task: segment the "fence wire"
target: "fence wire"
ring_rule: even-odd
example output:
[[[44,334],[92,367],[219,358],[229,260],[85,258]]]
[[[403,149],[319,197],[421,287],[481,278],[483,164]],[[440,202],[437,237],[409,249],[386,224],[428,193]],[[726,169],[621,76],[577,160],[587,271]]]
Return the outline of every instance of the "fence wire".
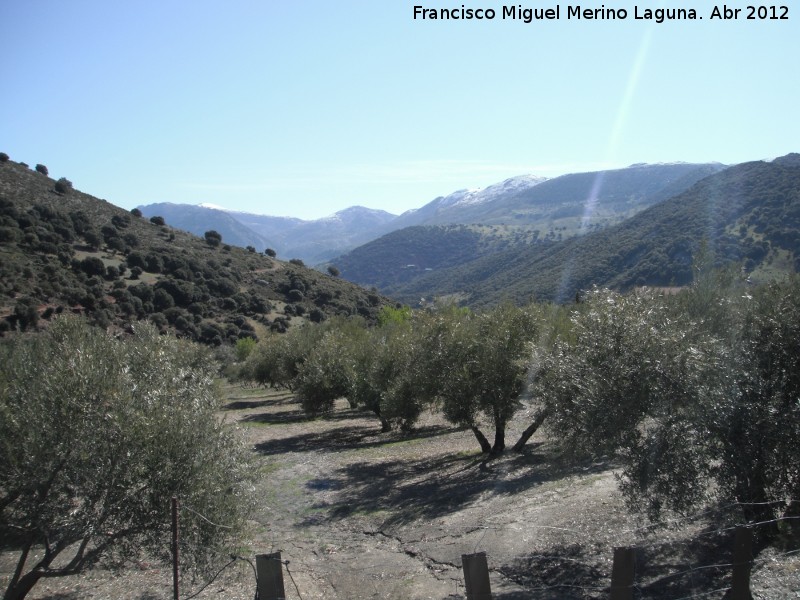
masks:
[[[714,529],[694,532],[681,539],[657,538],[657,533],[698,523],[713,515],[719,515],[748,506],[763,506],[780,503],[735,503],[635,528],[619,530],[612,538],[638,538],[638,542],[623,545],[633,547],[638,551],[652,554],[683,546],[685,554],[691,554],[691,547],[703,538],[727,537],[739,527],[755,528],[783,523],[800,521],[800,516],[788,516],[751,523],[730,524]],[[725,580],[735,565],[731,562],[715,562],[708,564],[690,563],[681,570],[671,571],[646,584],[638,577],[633,586],[638,598],[656,597],[660,600],[685,600],[709,598],[730,592],[731,586],[720,587],[709,590],[698,589],[714,581]],[[470,544],[473,554],[478,550],[489,532],[507,533],[509,529],[546,530],[563,533],[575,537],[578,544],[590,541],[590,535],[577,529],[559,526],[515,523],[503,524],[485,522],[442,528],[442,535],[426,536],[415,542],[403,542],[400,538],[396,538],[401,545],[409,543],[432,542],[454,536],[453,529],[463,530],[459,537],[480,533],[474,544]],[[609,581],[608,585],[585,585],[570,583],[537,584],[511,572],[507,566],[493,567],[490,571],[516,585],[532,598],[539,594],[562,598],[564,594],[579,594],[585,598],[604,598],[610,594],[610,573],[599,573],[601,580]],[[300,568],[289,569],[290,560],[280,560],[298,598],[303,599],[300,585],[293,575],[298,573],[316,579],[334,576],[346,577],[356,574],[374,574],[378,572],[397,570],[397,561],[377,561],[366,565],[356,564],[343,565],[341,561],[331,568],[311,564],[292,558]],[[528,562],[527,570],[535,574],[536,566],[552,562],[589,566],[597,565],[608,571],[612,547],[608,546],[608,554],[575,558],[567,555],[545,554],[526,554],[519,557]],[[674,581],[689,577],[689,595],[666,596],[658,591],[654,597],[647,589],[664,578]],[[750,563],[753,567],[766,566],[800,554],[800,548],[770,554],[766,557],[754,557]],[[190,600],[198,596],[237,560],[245,560],[252,565],[257,590],[257,571],[250,560],[237,556],[231,556],[231,560],[218,570],[210,580],[183,600]],[[226,529],[231,527],[215,523],[189,506],[180,506],[215,527]],[[436,562],[440,573],[450,569],[460,573],[460,566],[454,563]],[[693,578],[706,572],[719,573],[710,580],[695,582]],[[726,542],[720,550],[726,553],[731,545]],[[421,552],[413,557],[429,561]],[[644,573],[648,569],[645,560]]]

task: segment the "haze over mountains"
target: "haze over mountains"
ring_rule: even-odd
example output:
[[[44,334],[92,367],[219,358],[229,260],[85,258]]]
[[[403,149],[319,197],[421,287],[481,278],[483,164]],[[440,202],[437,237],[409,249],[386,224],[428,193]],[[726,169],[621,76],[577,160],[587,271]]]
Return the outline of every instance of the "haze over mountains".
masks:
[[[163,216],[170,225],[201,236],[210,229],[218,231],[227,243],[244,247],[252,245],[258,252],[270,247],[286,258],[299,258],[310,264],[324,263],[385,234],[411,226],[460,224],[507,225],[538,231],[543,237],[552,231],[552,237],[573,235],[581,227],[602,227],[617,222],[654,203],[686,188],[700,178],[724,167],[718,164],[678,164],[665,165],[638,165],[611,171],[566,175],[549,180],[531,175],[517,176],[479,190],[463,189],[434,199],[418,209],[414,209],[397,216],[384,211],[354,206],[322,219],[306,221],[300,219],[230,211],[217,206],[160,203],[138,206],[145,216]],[[600,194],[593,200],[597,206],[590,223],[580,223],[584,205],[593,193]],[[604,184],[597,187],[598,177]]]
[[[257,326],[279,327],[288,319],[333,314],[373,314],[384,301],[376,292],[414,306],[423,298],[448,297],[477,308],[508,300],[520,303],[535,299],[567,301],[594,284],[623,290],[638,286],[679,286],[691,283],[698,250],[706,245],[716,266],[734,262],[743,275],[757,283],[800,270],[800,154],[792,154],[767,162],[757,161],[726,167],[718,164],[635,165],[625,169],[570,175],[543,181],[523,175],[479,191],[460,190],[399,216],[355,206],[317,221],[234,213],[208,207],[151,204],[147,213],[164,217],[166,227],[77,191],[58,192],[52,179],[11,161],[0,162],[0,240],[2,280],[0,304],[8,318],[61,308],[96,313],[99,323],[149,317],[194,337],[215,340],[220,331],[235,338],[249,318]],[[280,249],[281,240],[314,256],[330,255],[338,247],[362,244],[329,262],[335,277],[305,268],[297,261],[272,261],[255,250],[260,246]],[[181,224],[202,234],[213,228],[222,234],[223,245],[217,246],[172,228]],[[251,246],[250,253],[234,246]]]
[[[564,302],[593,285],[624,290],[637,286],[680,286],[692,283],[693,265],[700,249],[705,246],[714,267],[732,263],[741,269],[741,276],[756,283],[782,277],[800,271],[800,154],[791,154],[768,162],[751,162],[733,166],[702,179],[681,193],[662,201],[616,225],[560,242],[518,243],[498,252],[484,253],[464,262],[422,272],[401,267],[397,271],[416,275],[379,286],[380,290],[394,298],[413,304],[430,295],[452,295],[463,303],[473,306],[491,305],[502,301],[525,302],[535,298]],[[371,247],[361,256],[392,255],[402,250]],[[344,275],[346,262],[340,261]],[[434,234],[440,240],[442,232]]]

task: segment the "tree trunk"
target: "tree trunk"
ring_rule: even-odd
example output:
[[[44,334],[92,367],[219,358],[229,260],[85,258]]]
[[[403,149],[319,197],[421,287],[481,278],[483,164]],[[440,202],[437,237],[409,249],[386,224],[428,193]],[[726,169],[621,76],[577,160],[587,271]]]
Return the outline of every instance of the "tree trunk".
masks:
[[[494,454],[499,454],[503,452],[505,448],[505,423],[500,424],[496,425],[494,443],[491,451],[493,455]]]
[[[483,433],[479,429],[477,426],[471,426],[471,429],[479,443],[481,447],[481,451],[484,453],[491,453],[492,447]]]
[[[7,589],[3,598],[8,598],[12,591],[16,586],[22,574],[30,549],[32,546],[32,540],[28,540],[21,552],[15,571],[10,581]]]
[[[512,448],[513,451],[520,452],[523,447],[543,423],[549,414],[550,412],[548,408],[544,408],[536,414],[532,423],[521,435],[519,439]]]
[[[379,414],[378,413],[378,417],[380,421],[381,425],[381,433],[387,433],[391,430],[391,426],[389,422],[383,417]]]

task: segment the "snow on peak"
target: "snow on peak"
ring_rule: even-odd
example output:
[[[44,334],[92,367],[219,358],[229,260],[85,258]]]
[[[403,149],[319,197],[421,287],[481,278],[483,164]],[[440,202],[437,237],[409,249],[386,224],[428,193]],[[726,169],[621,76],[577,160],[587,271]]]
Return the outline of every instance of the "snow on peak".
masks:
[[[198,205],[199,207],[204,208],[223,211],[227,212],[227,208],[211,203],[202,203]]]
[[[459,190],[441,199],[440,206],[474,205],[493,201],[502,196],[523,191],[541,183],[548,178],[536,176],[531,174],[527,174],[510,178],[482,189],[465,189]]]

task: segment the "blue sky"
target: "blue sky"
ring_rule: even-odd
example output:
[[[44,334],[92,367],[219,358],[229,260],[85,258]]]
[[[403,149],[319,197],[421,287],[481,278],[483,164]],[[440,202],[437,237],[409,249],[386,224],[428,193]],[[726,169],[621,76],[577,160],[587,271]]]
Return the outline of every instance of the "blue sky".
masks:
[[[462,2],[407,0],[188,1],[0,0],[0,149],[18,161],[46,164],[55,178],[66,176],[81,190],[127,208],[154,202],[209,203],[256,213],[318,218],[355,204],[399,213],[461,188],[478,188],[524,172],[550,176],[641,162],[712,161],[731,163],[776,157],[800,149],[800,8],[791,3],[788,20],[751,20],[709,20],[713,2],[639,0],[639,8],[694,8],[703,20],[662,22],[634,20],[635,0],[605,1],[606,8],[627,8],[627,20],[566,20],[566,2],[536,0],[523,7],[562,7],[561,20],[526,23],[500,19],[477,21],[414,21],[413,6],[460,8]],[[463,2],[466,8],[502,8],[502,1]]]

